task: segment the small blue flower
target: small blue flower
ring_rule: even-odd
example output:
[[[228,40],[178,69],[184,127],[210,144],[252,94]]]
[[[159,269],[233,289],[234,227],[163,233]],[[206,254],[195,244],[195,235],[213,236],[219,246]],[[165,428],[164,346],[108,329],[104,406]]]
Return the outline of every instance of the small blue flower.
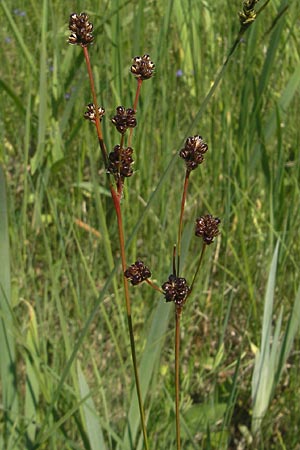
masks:
[[[13,13],[18,16],[22,17],[26,16],[26,12],[25,11],[21,11],[21,10],[17,8],[13,10]]]
[[[176,77],[182,77],[183,75],[183,71],[180,69],[176,71]]]
[[[6,44],[7,43],[8,44],[12,42],[12,40],[8,35],[7,38],[6,36],[4,40]]]

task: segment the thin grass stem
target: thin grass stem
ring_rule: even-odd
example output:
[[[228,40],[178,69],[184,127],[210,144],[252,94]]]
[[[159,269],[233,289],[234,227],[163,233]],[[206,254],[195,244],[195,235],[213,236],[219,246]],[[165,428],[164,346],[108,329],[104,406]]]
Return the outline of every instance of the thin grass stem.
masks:
[[[125,297],[126,309],[132,359],[139,407],[142,430],[144,439],[145,449],[149,450],[146,428],[146,424],[141,391],[138,371],[134,336],[131,312],[131,306],[129,293],[128,280],[123,276],[124,291]],[[123,184],[120,179],[117,183],[117,191],[110,182],[110,190],[116,212],[118,227],[118,233],[120,246],[122,270],[124,274],[126,267],[125,244],[123,226],[121,209],[120,204],[123,188]],[[84,54],[89,77],[96,117],[95,121],[98,139],[105,165],[107,167],[108,158],[105,144],[103,138],[96,94],[94,81],[87,47],[83,47]],[[121,146],[123,145],[124,137],[122,134],[121,141]]]
[[[179,276],[180,268],[181,245],[182,230],[183,224],[183,218],[186,199],[188,186],[190,172],[188,169],[186,172],[182,196],[181,205],[180,215],[178,232],[177,245],[177,276]]]
[[[180,353],[180,320],[182,311],[181,307],[175,306],[175,317],[176,321],[175,328],[175,403],[176,425],[176,446],[177,450],[180,450],[181,446],[180,441],[180,418],[179,407],[180,385],[180,375],[179,371]]]
[[[134,334],[131,313],[131,307],[129,291],[128,279],[124,276],[123,277],[124,290],[125,298],[128,328],[130,340],[131,353],[133,365],[134,370],[135,382],[137,393],[140,415],[142,430],[144,439],[145,449],[149,450],[148,440],[147,436],[145,416],[140,385],[137,362],[135,344]],[[124,273],[127,267],[126,263],[125,244],[123,227],[122,214],[120,204],[121,197],[111,186],[110,189],[116,212],[117,217],[119,240],[120,246],[121,258],[122,272]]]
[[[147,279],[144,281],[146,281],[149,286],[150,286],[154,289],[162,294],[164,294],[163,290],[158,286],[151,281],[152,280]]]
[[[137,81],[137,86],[134,103],[133,108],[133,109],[136,113],[137,109],[138,101],[140,93],[143,80],[142,78],[138,78]],[[128,141],[128,145],[130,148],[132,140],[133,128],[130,128]]]
[[[194,275],[192,283],[190,289],[190,293],[191,293],[197,276],[202,262],[205,250],[207,246],[204,242],[202,248],[198,263],[195,274]]]
[[[104,142],[103,137],[100,119],[98,107],[97,96],[96,97],[95,85],[93,76],[91,66],[89,55],[87,47],[83,47],[83,50],[89,77],[90,85],[95,111],[96,116],[95,121],[97,133],[99,144],[104,162],[106,168],[108,159],[106,147]]]

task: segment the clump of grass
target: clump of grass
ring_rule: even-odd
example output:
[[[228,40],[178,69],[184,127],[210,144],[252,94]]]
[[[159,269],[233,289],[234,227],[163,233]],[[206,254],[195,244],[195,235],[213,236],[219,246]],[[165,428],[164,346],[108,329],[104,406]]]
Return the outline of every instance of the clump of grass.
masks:
[[[108,153],[103,136],[101,121],[105,113],[105,109],[98,106],[93,75],[89,55],[88,48],[94,40],[92,32],[93,26],[86,13],[78,14],[74,13],[70,15],[69,28],[71,32],[69,39],[70,44],[80,46],[83,50],[90,82],[93,103],[89,103],[84,117],[95,124],[104,166],[107,174],[113,177],[113,182],[109,176],[109,188],[117,219],[119,244],[123,274],[123,284],[133,367],[145,448],[149,448],[146,426],[146,422],[139,376],[131,311],[131,305],[128,282],[135,286],[145,281],[153,288],[163,294],[167,302],[174,302],[175,306],[175,384],[176,438],[177,450],[181,448],[179,403],[180,393],[179,373],[180,365],[180,321],[184,305],[191,294],[203,259],[206,247],[213,243],[214,238],[218,235],[220,219],[209,214],[196,219],[195,236],[203,238],[203,244],[192,280],[191,285],[187,283],[186,278],[180,276],[181,264],[181,247],[184,212],[190,175],[204,160],[204,154],[208,151],[208,146],[199,135],[190,136],[185,142],[185,146],[179,153],[180,157],[185,161],[186,169],[183,187],[177,238],[177,243],[173,249],[173,270],[166,281],[160,287],[150,280],[152,271],[139,259],[129,267],[127,265],[122,210],[122,202],[125,180],[133,175],[133,152],[132,143],[133,129],[137,124],[136,115],[139,98],[143,81],[150,79],[153,75],[155,66],[148,55],[134,57],[131,71],[137,79],[137,86],[133,108],[117,107],[115,116],[110,120],[121,136],[119,144],[115,145],[113,151]],[[236,48],[242,35],[256,18],[255,5],[259,0],[246,0],[243,5],[243,11],[239,14],[241,25],[239,34],[231,49],[222,69],[219,73],[206,98],[203,105],[209,100],[221,79],[222,73]]]

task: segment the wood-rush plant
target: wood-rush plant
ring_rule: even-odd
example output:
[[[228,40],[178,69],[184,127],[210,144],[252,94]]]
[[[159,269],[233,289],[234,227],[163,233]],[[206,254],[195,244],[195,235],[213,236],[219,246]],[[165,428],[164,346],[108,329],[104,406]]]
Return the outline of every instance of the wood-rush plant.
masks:
[[[78,14],[74,13],[70,15],[69,26],[71,33],[68,43],[80,46],[83,50],[90,82],[92,97],[92,103],[88,104],[84,117],[95,124],[98,139],[104,164],[108,175],[108,183],[116,214],[118,226],[118,234],[123,274],[124,293],[132,359],[145,449],[149,450],[143,404],[138,371],[130,303],[129,281],[134,287],[145,281],[148,285],[162,294],[167,302],[174,302],[175,308],[175,392],[176,436],[177,450],[181,449],[179,404],[180,390],[180,322],[183,308],[194,287],[207,246],[213,243],[214,239],[219,233],[220,219],[209,214],[198,217],[195,222],[195,236],[202,238],[202,247],[199,251],[198,261],[195,272],[190,285],[181,274],[181,247],[184,213],[190,175],[204,160],[204,155],[209,148],[200,135],[191,136],[187,138],[184,148],[180,150],[179,155],[185,162],[186,168],[183,186],[178,228],[177,241],[173,248],[172,271],[167,280],[160,286],[151,281],[151,270],[139,259],[133,264],[127,267],[121,203],[123,194],[125,179],[133,175],[133,159],[132,136],[133,128],[137,125],[136,116],[138,101],[143,81],[151,78],[154,72],[155,66],[147,54],[135,57],[130,70],[137,80],[137,87],[133,107],[129,109],[118,105],[115,116],[110,120],[121,135],[119,144],[115,145],[113,151],[108,153],[102,134],[101,121],[105,113],[104,108],[98,106],[92,71],[87,47],[95,40],[92,34],[93,26],[85,13]],[[270,0],[267,0],[257,13],[255,7],[259,0],[244,0],[243,9],[239,14],[241,27],[238,35],[224,63],[193,122],[194,125],[219,84],[228,62],[238,45],[242,36]]]
[[[84,117],[95,124],[99,143],[106,170],[109,175],[109,186],[116,214],[118,226],[118,233],[123,273],[124,292],[133,366],[140,413],[141,424],[144,438],[145,449],[149,448],[147,436],[145,417],[138,371],[131,311],[131,305],[128,284],[137,285],[144,281],[163,294],[167,302],[173,301],[175,305],[175,396],[177,449],[180,449],[179,393],[180,393],[179,378],[180,320],[183,306],[191,293],[201,264],[206,246],[212,243],[214,238],[219,233],[218,228],[220,220],[210,215],[199,217],[196,221],[195,235],[203,238],[203,245],[194,277],[190,287],[187,283],[186,279],[180,276],[180,261],[183,218],[189,179],[191,173],[203,162],[208,146],[199,135],[189,137],[186,141],[185,146],[180,152],[180,157],[184,159],[186,167],[179,222],[177,246],[174,246],[173,257],[173,272],[160,288],[150,281],[151,273],[141,260],[137,261],[128,268],[126,263],[125,246],[121,204],[125,179],[133,175],[133,149],[131,145],[133,128],[137,125],[136,114],[139,95],[143,81],[152,77],[155,66],[148,55],[134,58],[131,71],[137,80],[137,88],[133,108],[117,107],[115,116],[111,120],[121,136],[119,144],[108,154],[103,138],[101,121],[105,113],[104,108],[98,106],[88,50],[88,46],[93,42],[93,25],[89,22],[87,14],[83,13],[79,14],[74,13],[70,15],[69,28],[72,32],[69,38],[69,43],[81,46],[83,50],[90,82],[93,103],[88,104]]]

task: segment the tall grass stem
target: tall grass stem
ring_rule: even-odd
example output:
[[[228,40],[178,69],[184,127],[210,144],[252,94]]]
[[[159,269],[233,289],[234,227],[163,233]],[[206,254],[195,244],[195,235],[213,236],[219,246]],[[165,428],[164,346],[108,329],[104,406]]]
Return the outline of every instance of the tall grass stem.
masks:
[[[176,324],[175,325],[175,403],[176,425],[176,446],[177,450],[180,450],[181,447],[180,442],[180,418],[179,407],[180,385],[180,371],[179,367],[180,357],[180,321],[182,309],[176,306],[175,313]]]
[[[125,296],[127,318],[129,335],[130,339],[131,353],[134,371],[135,381],[137,393],[140,415],[142,430],[144,439],[145,449],[149,450],[148,440],[147,436],[145,416],[143,405],[140,383],[136,355],[134,334],[131,313],[131,306],[129,292],[128,279],[123,275],[124,292]],[[111,193],[115,208],[117,217],[118,228],[119,238],[121,257],[122,273],[126,270],[127,264],[126,266],[125,244],[123,227],[121,207],[120,202],[121,198],[119,194],[111,187]]]
[[[205,250],[207,246],[204,242],[202,248],[198,263],[193,279],[190,289],[190,292],[192,292],[194,284],[200,268],[203,258]]]
[[[182,195],[181,206],[179,224],[178,232],[177,247],[177,276],[179,276],[180,268],[181,245],[182,230],[184,210],[186,199],[189,180],[190,171],[187,170],[186,173],[184,182],[184,186]]]
[[[134,103],[133,108],[133,109],[136,113],[137,109],[138,101],[141,89],[142,83],[143,83],[143,79],[142,78],[138,78],[137,81],[137,86]],[[132,140],[133,128],[130,128],[129,134],[128,145],[130,148]]]
[[[99,114],[97,99],[94,80],[92,72],[88,49],[87,47],[83,47],[84,55],[88,72],[90,84],[95,111],[96,116],[95,121],[98,139],[103,158],[105,165],[106,167],[107,165],[107,152],[103,137],[100,119]]]

